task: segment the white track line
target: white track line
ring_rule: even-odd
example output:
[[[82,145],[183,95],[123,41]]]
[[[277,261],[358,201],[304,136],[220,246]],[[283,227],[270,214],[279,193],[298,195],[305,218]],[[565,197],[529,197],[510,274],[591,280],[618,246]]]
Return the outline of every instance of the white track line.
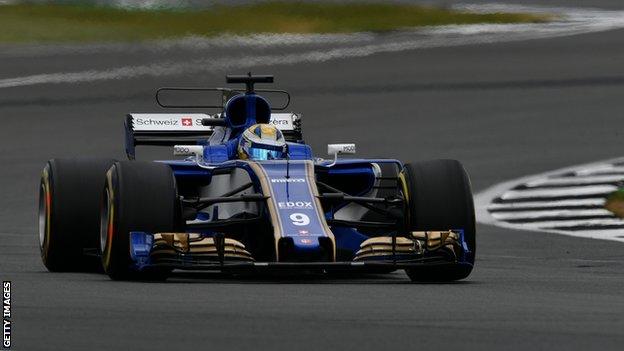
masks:
[[[574,177],[564,178],[542,179],[532,182],[525,184],[530,187],[545,186],[550,186],[571,185],[569,186],[588,184],[606,182],[613,182],[624,181],[624,175],[606,175],[601,176],[594,176]]]
[[[583,199],[573,200],[559,200],[555,201],[533,202],[521,202],[499,203],[493,203],[488,206],[487,209],[493,211],[500,210],[530,208],[538,208],[559,207],[572,206],[576,205],[581,206],[603,206],[606,200],[602,197],[598,197],[596,198]]]
[[[538,24],[520,24],[443,26],[411,31],[406,31],[383,37],[364,33],[355,34],[354,41],[363,41],[350,46],[330,49],[322,48],[299,53],[245,57],[222,57],[191,60],[184,62],[173,61],[154,64],[112,68],[107,70],[91,70],[76,72],[64,72],[0,79],[0,88],[6,88],[44,84],[76,83],[109,80],[128,79],[149,76],[159,77],[184,74],[193,74],[245,67],[288,64],[325,62],[331,60],[369,56],[374,54],[398,52],[417,49],[514,41],[565,36],[624,28],[624,11],[585,10],[564,8],[548,9],[533,7],[504,7],[472,6],[471,10],[519,10],[531,12],[551,12],[563,17],[561,21]],[[366,36],[370,36],[372,42],[381,38],[389,38],[390,42],[373,43],[366,45]],[[270,40],[275,43],[280,43],[279,35]],[[317,40],[321,46],[323,39],[317,37],[310,42]],[[289,45],[286,40],[282,45]]]
[[[553,233],[577,237],[610,240],[624,242],[624,229],[595,230],[579,231],[569,231],[551,228],[556,227],[564,227],[560,221],[549,223],[527,223],[519,224],[506,222],[497,220],[488,210],[488,208],[505,208],[503,204],[492,203],[492,201],[511,189],[519,185],[535,182],[546,179],[550,179],[558,175],[566,173],[575,173],[580,170],[590,171],[594,169],[601,169],[614,168],[611,164],[624,162],[624,158],[616,158],[583,165],[568,167],[552,171],[520,178],[495,185],[475,195],[475,206],[477,214],[477,220],[481,223],[505,228],[529,231]],[[560,202],[564,205],[573,205],[566,199],[564,204],[563,201],[526,203],[520,204],[508,204],[508,206],[531,206],[536,204],[550,206],[557,206]],[[602,225],[609,224],[624,224],[624,221],[619,219],[600,219],[590,223],[594,225],[598,224]],[[604,200],[599,198],[574,200],[574,204],[595,205]],[[569,222],[570,226],[576,226],[587,221],[574,221]],[[552,225],[549,229],[542,227]]]
[[[538,222],[534,222],[530,224],[536,227],[545,229],[550,228],[580,227],[581,226],[595,226],[618,225],[624,225],[624,220],[617,218],[610,219],[599,219],[577,220],[546,221]],[[620,230],[620,234],[624,235],[624,229]]]
[[[543,189],[517,190],[506,191],[500,198],[504,200],[512,200],[536,198],[543,198],[567,196],[589,196],[594,195],[598,196],[610,193],[619,188],[613,185],[599,185],[597,186],[574,187]]]
[[[611,240],[624,241],[624,231],[621,229],[606,229],[604,230],[591,230],[583,231],[583,236],[594,239]]]
[[[624,176],[624,167],[615,166],[611,165],[605,165],[596,169],[583,169],[576,172],[576,175],[583,176],[598,176],[604,173],[618,173]]]
[[[504,212],[498,212],[492,213],[492,216],[498,220],[530,219],[537,219],[547,217],[562,217],[560,218],[583,216],[606,216],[604,215],[613,216],[611,212],[605,209],[584,209],[582,210],[550,210],[528,211]]]
[[[275,34],[267,33],[251,34],[246,36],[226,34],[210,38],[194,36],[185,37],[180,39],[171,39],[153,40],[137,43],[104,43],[82,44],[48,44],[17,46],[11,47],[11,51],[6,50],[0,53],[1,57],[40,57],[72,54],[83,55],[98,54],[103,52],[110,53],[160,52],[167,51],[217,52],[222,49],[229,48],[241,48],[262,49],[278,47],[294,47],[306,45],[330,45],[334,44],[351,45],[370,42],[375,38],[375,34],[362,32],[350,34]]]

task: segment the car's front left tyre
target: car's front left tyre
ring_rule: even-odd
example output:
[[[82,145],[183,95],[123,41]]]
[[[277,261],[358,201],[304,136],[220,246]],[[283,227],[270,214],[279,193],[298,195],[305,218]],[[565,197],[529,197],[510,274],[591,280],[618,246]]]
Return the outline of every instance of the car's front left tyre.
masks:
[[[472,271],[474,264],[476,248],[476,230],[474,205],[469,176],[461,163],[455,160],[431,160],[405,164],[400,176],[403,194],[407,203],[406,210],[407,226],[409,231],[442,231],[454,229],[462,229],[466,251],[462,262],[431,266],[427,265],[407,269],[406,272],[412,281],[428,282],[435,281],[443,282],[465,279]]]
[[[99,236],[99,210],[101,199],[101,190],[104,184],[104,175],[107,169],[113,164],[114,160],[110,159],[53,159],[48,161],[42,172],[40,184],[39,209],[39,239],[42,262],[49,271],[101,271],[101,266],[99,260],[96,256]],[[92,251],[90,256],[88,250]]]

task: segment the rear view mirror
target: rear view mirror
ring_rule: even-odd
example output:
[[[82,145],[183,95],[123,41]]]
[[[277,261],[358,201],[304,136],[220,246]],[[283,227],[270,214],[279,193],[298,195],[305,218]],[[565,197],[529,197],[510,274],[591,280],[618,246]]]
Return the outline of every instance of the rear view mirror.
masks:
[[[199,167],[206,169],[214,169],[219,166],[209,165],[204,163],[204,146],[200,145],[174,145],[173,152],[174,156],[191,156]]]
[[[338,157],[339,154],[355,154],[356,152],[356,145],[353,143],[343,143],[339,144],[328,144],[328,155],[333,156],[334,160],[328,167],[334,166],[336,164]]]
[[[203,146],[201,145],[175,145],[173,151],[174,156],[195,156],[199,158],[203,158]]]
[[[356,145],[353,143],[343,143],[341,144],[328,144],[328,155],[333,156],[340,154],[355,154],[356,152]]]

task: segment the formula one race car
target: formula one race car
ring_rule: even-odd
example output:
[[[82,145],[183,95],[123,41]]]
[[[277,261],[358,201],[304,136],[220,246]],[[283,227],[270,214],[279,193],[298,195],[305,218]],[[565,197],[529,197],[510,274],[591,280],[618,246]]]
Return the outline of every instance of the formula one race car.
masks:
[[[246,89],[161,88],[156,95],[158,104],[163,107],[195,107],[163,103],[163,96],[180,91],[215,91],[223,95],[223,104],[200,107],[221,109],[214,115],[195,113],[139,113],[126,116],[126,150],[129,161],[102,159],[51,159],[42,172],[39,211],[41,257],[49,271],[103,270],[114,280],[166,279],[174,269],[191,270],[213,270],[236,273],[287,270],[298,272],[330,272],[344,270],[372,272],[389,272],[403,268],[413,281],[450,281],[466,278],[473,268],[476,248],[474,207],[468,175],[460,163],[454,160],[439,160],[405,163],[392,159],[346,159],[337,155],[356,153],[354,144],[332,144],[328,145],[329,160],[314,158],[310,147],[303,142],[300,114],[271,112],[288,106],[291,97],[286,91],[254,89],[256,83],[273,83],[273,76],[227,76],[227,82],[246,84]],[[171,146],[178,159],[167,161],[135,161],[137,145]],[[284,94],[285,106],[273,108],[258,92]]]

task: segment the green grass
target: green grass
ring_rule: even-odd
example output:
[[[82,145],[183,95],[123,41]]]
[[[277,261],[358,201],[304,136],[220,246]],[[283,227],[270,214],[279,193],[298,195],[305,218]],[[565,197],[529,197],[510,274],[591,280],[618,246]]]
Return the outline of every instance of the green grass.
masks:
[[[614,192],[607,196],[605,203],[605,208],[613,213],[620,218],[624,218],[624,188],[620,188],[620,189]]]
[[[0,43],[49,42],[94,42],[133,41],[190,36],[212,36],[226,33],[242,35],[253,33],[342,33],[366,31],[382,32],[411,27],[454,24],[497,23],[531,23],[548,21],[549,17],[544,15],[499,13],[481,14],[462,12],[438,8],[410,5],[361,3],[357,4],[283,2],[271,1],[241,6],[221,6],[199,10],[132,10],[84,5],[56,5],[34,4],[0,5]]]

